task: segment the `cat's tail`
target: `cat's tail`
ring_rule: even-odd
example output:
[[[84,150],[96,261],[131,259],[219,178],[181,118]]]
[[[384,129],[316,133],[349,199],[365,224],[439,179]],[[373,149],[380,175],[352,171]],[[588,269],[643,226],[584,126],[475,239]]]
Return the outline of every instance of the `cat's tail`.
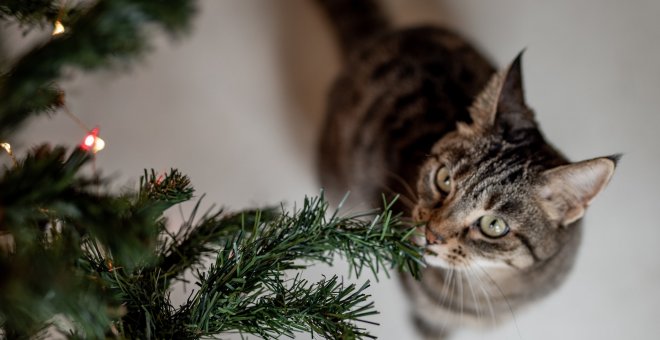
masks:
[[[389,30],[391,26],[380,5],[375,0],[316,0],[317,4],[322,8],[331,22],[340,43],[343,56],[346,57],[353,51],[357,50],[363,44],[373,38]]]

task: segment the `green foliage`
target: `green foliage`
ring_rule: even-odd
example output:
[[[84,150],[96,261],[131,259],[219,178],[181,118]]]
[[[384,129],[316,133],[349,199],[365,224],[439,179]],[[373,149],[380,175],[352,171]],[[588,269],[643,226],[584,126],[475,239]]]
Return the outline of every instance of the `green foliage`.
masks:
[[[93,241],[103,245],[104,252],[127,268],[154,261],[153,247],[157,246],[159,233],[162,228],[161,214],[172,202],[157,194],[146,200],[137,195],[116,196],[99,193],[98,179],[77,174],[90,159],[89,155],[77,149],[67,157],[64,148],[51,149],[43,146],[35,149],[14,167],[6,169],[0,179],[0,235],[12,238],[11,252],[4,248],[0,252],[0,311],[6,332],[10,334],[32,334],[58,313],[64,313],[78,324],[92,329],[85,329],[86,334],[102,335],[107,329],[110,300],[104,291],[106,283],[91,278],[90,266],[82,266],[87,255],[83,246]],[[173,170],[163,181],[169,189],[179,191],[179,201],[192,198],[192,190],[186,177]],[[152,185],[146,179],[143,186]],[[101,312],[96,312],[89,308],[96,308]]]
[[[209,335],[236,329],[257,334],[265,338],[273,338],[282,335],[293,336],[292,331],[311,331],[328,338],[351,338],[368,336],[367,332],[350,322],[375,313],[372,303],[364,303],[367,297],[363,292],[368,283],[357,289],[352,285],[346,287],[335,277],[313,284],[295,277],[287,282],[281,278],[284,271],[303,269],[307,265],[298,260],[322,261],[331,265],[336,254],[344,256],[353,264],[352,271],[358,275],[365,266],[372,269],[375,276],[379,271],[378,264],[402,270],[408,269],[417,276],[420,263],[420,250],[409,242],[410,228],[402,228],[401,222],[386,209],[382,215],[373,213],[360,216],[340,217],[336,214],[327,217],[327,204],[320,198],[305,199],[303,207],[292,214],[283,213],[279,218],[260,226],[258,217],[252,226],[244,224],[241,233],[226,240],[214,263],[206,273],[199,275],[200,288],[182,308],[191,312],[191,324],[199,325],[195,332]]]
[[[232,214],[210,211],[197,219],[198,204],[176,234],[167,232],[163,214],[167,208],[193,198],[189,179],[175,170],[161,176],[146,172],[136,193],[115,195],[97,193],[99,179],[75,175],[90,158],[78,149],[65,158],[65,149],[40,147],[32,152],[15,167],[7,169],[0,180],[0,228],[14,237],[13,252],[0,251],[0,312],[1,326],[9,337],[28,337],[45,328],[56,315],[64,316],[72,322],[76,334],[86,338],[101,338],[114,332],[124,338],[163,338],[194,339],[234,331],[257,334],[265,338],[292,336],[295,331],[307,331],[329,338],[357,338],[370,336],[354,322],[376,313],[364,290],[369,286],[343,285],[336,276],[314,283],[298,278],[286,279],[286,273],[303,269],[315,260],[331,264],[338,254],[348,259],[353,274],[358,275],[367,267],[377,275],[383,269],[408,270],[417,275],[420,263],[420,250],[408,241],[411,231],[386,207],[380,215],[375,212],[358,216],[341,216],[327,213],[328,206],[322,197],[306,199],[301,208],[290,214],[282,209],[255,210]],[[184,272],[195,272],[195,289],[182,306],[174,306],[169,299],[172,284],[185,280]],[[203,259],[212,259],[210,268],[203,270]]]
[[[366,292],[370,283],[345,285],[336,275],[313,283],[301,278],[299,272],[315,262],[332,263],[338,255],[348,260],[351,275],[359,276],[366,268],[376,276],[393,269],[419,274],[421,250],[409,241],[413,228],[391,213],[391,204],[385,204],[384,210],[349,216],[330,214],[323,197],[305,199],[300,209],[270,208],[231,213],[212,208],[198,218],[201,198],[176,232],[169,232],[165,210],[192,199],[194,191],[188,177],[173,169],[162,175],[146,170],[135,191],[115,195],[104,189],[108,181],[86,171],[92,157],[88,152],[44,145],[31,150],[14,165],[0,171],[0,335],[10,339],[38,338],[48,331],[58,331],[68,338],[191,339],[215,337],[232,332],[255,334],[265,338],[292,337],[295,332],[309,332],[320,337],[349,339],[372,337],[359,325],[376,312]],[[76,7],[62,8],[60,1],[30,0],[0,0],[0,19],[18,22],[25,30],[49,25],[57,18],[67,26],[66,33],[50,38],[21,57],[0,79],[0,142],[12,133],[29,117],[51,111],[62,105],[65,96],[55,84],[65,67],[91,70],[130,63],[149,48],[145,26],[159,26],[174,37],[187,30],[194,7],[193,0],[103,0],[79,3]],[[189,283],[191,275],[194,287],[183,304],[175,306],[169,298],[175,283]]]
[[[4,19],[16,19],[21,23],[27,25],[43,25],[47,22],[53,22],[57,17],[60,11],[56,3],[51,0],[3,0],[0,4],[0,17]]]
[[[150,24],[158,25],[171,35],[177,35],[187,30],[194,7],[192,0],[170,0],[166,1],[140,0],[98,0],[90,7],[85,9],[84,4],[65,10],[62,16],[67,32],[52,38],[30,51],[15,64],[8,73],[0,77],[0,139],[3,139],[31,115],[52,111],[60,106],[63,100],[61,92],[54,85],[65,68],[79,68],[85,70],[92,70],[112,66],[120,63],[125,64],[135,59],[148,49],[147,36],[143,26]],[[7,1],[0,5],[0,12],[4,17],[11,15],[25,23],[52,21],[55,1]]]

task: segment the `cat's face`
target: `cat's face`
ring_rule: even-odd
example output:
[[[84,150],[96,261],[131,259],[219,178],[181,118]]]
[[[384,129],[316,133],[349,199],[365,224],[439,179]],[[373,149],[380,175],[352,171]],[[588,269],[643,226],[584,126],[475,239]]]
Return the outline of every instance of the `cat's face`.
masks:
[[[538,258],[554,253],[560,245],[556,241],[556,233],[562,229],[547,219],[535,196],[535,183],[539,182],[538,173],[528,166],[522,155],[508,153],[506,148],[514,148],[495,136],[466,136],[455,133],[444,138],[438,143],[423,167],[418,184],[418,202],[413,213],[415,220],[426,222],[425,234],[428,250],[434,253],[426,256],[427,263],[432,266],[449,267],[509,267],[520,269],[531,266]]]
[[[531,112],[524,103],[519,58],[504,75],[496,76],[471,108],[473,125],[461,124],[458,129],[437,142],[420,172],[417,188],[418,200],[413,212],[413,218],[425,225],[425,241],[428,252],[424,259],[431,266],[460,269],[485,268],[503,268],[522,270],[551,257],[558,252],[572,234],[572,224],[581,217],[590,201],[608,182],[613,172],[615,163],[614,158],[600,158],[566,165],[560,156],[547,145],[538,131]]]

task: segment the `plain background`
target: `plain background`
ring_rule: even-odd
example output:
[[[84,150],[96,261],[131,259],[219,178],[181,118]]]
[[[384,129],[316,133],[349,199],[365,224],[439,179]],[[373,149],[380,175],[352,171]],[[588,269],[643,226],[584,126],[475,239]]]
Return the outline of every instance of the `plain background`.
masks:
[[[557,1],[502,0],[496,1],[457,0],[438,2],[412,1],[388,1],[388,7],[398,23],[442,22],[467,36],[502,68],[525,46],[524,68],[527,97],[548,139],[575,161],[620,152],[625,154],[609,187],[594,202],[586,218],[585,238],[576,267],[566,284],[546,300],[516,314],[516,320],[491,332],[461,331],[455,339],[651,339],[660,337],[660,226],[657,219],[660,208],[660,158],[658,129],[660,124],[660,2],[656,0],[567,0]],[[327,88],[339,67],[337,48],[321,13],[307,0],[208,0],[202,1],[192,36],[174,43],[158,35],[155,51],[128,72],[104,72],[83,76],[72,73],[65,82],[69,107],[89,125],[98,125],[108,146],[98,155],[97,166],[114,177],[118,187],[134,185],[145,167],[163,171],[173,166],[188,174],[208,207],[213,202],[235,209],[285,202],[293,203],[319,190],[314,167],[314,147]],[[382,339],[414,339],[408,320],[407,304],[395,280],[384,280],[369,291],[382,314],[371,319],[382,324],[370,329]],[[84,133],[62,113],[53,118],[33,120],[14,143],[19,154],[28,147],[44,141],[74,145],[82,139]],[[344,265],[333,268],[315,268],[309,276],[345,272]]]

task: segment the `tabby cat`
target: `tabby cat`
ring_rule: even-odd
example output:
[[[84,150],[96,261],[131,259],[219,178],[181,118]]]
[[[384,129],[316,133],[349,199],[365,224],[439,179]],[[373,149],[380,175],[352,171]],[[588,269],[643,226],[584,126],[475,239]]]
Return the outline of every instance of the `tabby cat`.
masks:
[[[604,157],[572,163],[546,142],[524,98],[520,55],[500,73],[473,47],[456,33],[437,27],[393,29],[377,4],[370,1],[340,0],[317,0],[335,27],[342,49],[345,67],[331,90],[320,146],[320,171],[323,187],[337,198],[350,190],[354,201],[379,204],[382,192],[401,193],[401,211],[423,225],[418,241],[426,247],[426,265],[420,282],[403,275],[402,281],[410,299],[417,329],[427,338],[443,338],[457,327],[495,324],[510,316],[520,307],[549,293],[563,281],[574,262],[581,235],[580,220],[590,202],[606,185],[614,172],[617,156]]]

